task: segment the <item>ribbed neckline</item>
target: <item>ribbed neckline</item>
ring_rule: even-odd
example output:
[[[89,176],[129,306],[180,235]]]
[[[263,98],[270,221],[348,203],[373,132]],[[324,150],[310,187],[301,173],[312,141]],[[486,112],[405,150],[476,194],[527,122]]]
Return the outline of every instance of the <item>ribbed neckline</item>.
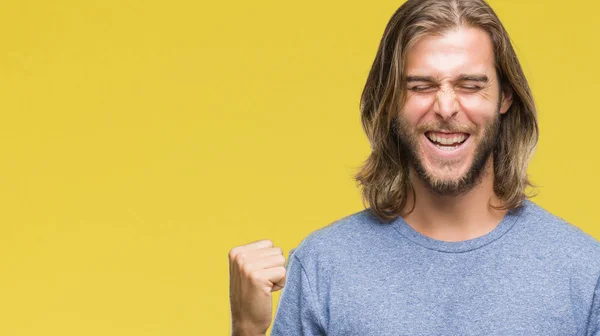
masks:
[[[429,249],[443,252],[456,253],[472,251],[488,244],[500,238],[514,226],[525,209],[531,205],[531,201],[525,200],[519,208],[508,211],[499,224],[490,232],[482,236],[468,240],[456,242],[450,242],[438,240],[424,235],[418,232],[405,222],[405,220],[400,216],[391,223],[394,228],[403,236],[413,242]]]

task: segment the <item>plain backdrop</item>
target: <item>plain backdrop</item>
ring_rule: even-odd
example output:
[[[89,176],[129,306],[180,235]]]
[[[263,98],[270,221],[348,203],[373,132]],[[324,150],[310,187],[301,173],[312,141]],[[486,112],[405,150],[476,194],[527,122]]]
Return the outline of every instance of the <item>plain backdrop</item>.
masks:
[[[360,94],[386,23],[402,1],[273,1],[3,0],[0,11],[0,335],[153,335],[225,335],[229,333],[228,268],[227,252],[234,246],[269,238],[288,252],[312,231],[364,208],[353,176],[370,151],[361,128],[358,109]],[[599,239],[598,198],[600,161],[597,140],[600,112],[597,105],[600,91],[599,2],[580,0],[496,0],[491,2],[510,34],[536,98],[542,137],[530,168],[531,180],[540,187],[535,202]]]

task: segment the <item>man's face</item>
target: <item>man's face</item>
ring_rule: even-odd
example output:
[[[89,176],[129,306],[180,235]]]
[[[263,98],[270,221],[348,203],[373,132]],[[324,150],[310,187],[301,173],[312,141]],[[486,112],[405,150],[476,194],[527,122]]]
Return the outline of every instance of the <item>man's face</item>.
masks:
[[[407,79],[407,100],[400,114],[396,125],[401,143],[410,155],[411,162],[418,176],[429,189],[441,195],[457,195],[471,190],[476,184],[494,148],[499,132],[500,115],[507,111],[513,101],[510,93],[501,95],[500,88],[495,68],[493,49],[490,37],[485,31],[475,28],[462,27],[447,31],[440,35],[425,35],[408,51],[405,72]]]

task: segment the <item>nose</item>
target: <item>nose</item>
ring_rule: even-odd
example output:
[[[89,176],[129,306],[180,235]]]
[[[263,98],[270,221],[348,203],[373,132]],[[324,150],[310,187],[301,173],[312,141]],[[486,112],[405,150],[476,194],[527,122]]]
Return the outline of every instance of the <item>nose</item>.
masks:
[[[450,89],[440,89],[437,94],[434,106],[434,112],[442,118],[446,120],[456,116],[458,112],[458,104],[454,90]]]

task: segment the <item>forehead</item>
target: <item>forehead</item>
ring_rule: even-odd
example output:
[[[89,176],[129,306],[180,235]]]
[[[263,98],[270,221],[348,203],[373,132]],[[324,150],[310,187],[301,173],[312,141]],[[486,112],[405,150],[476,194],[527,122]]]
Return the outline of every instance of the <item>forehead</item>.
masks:
[[[493,47],[489,33],[479,28],[461,26],[456,29],[448,30],[439,35],[429,34],[423,36],[408,50],[405,68],[406,75],[424,75],[442,78],[453,77],[466,73],[473,74],[477,73],[489,75],[491,79],[495,72]]]

